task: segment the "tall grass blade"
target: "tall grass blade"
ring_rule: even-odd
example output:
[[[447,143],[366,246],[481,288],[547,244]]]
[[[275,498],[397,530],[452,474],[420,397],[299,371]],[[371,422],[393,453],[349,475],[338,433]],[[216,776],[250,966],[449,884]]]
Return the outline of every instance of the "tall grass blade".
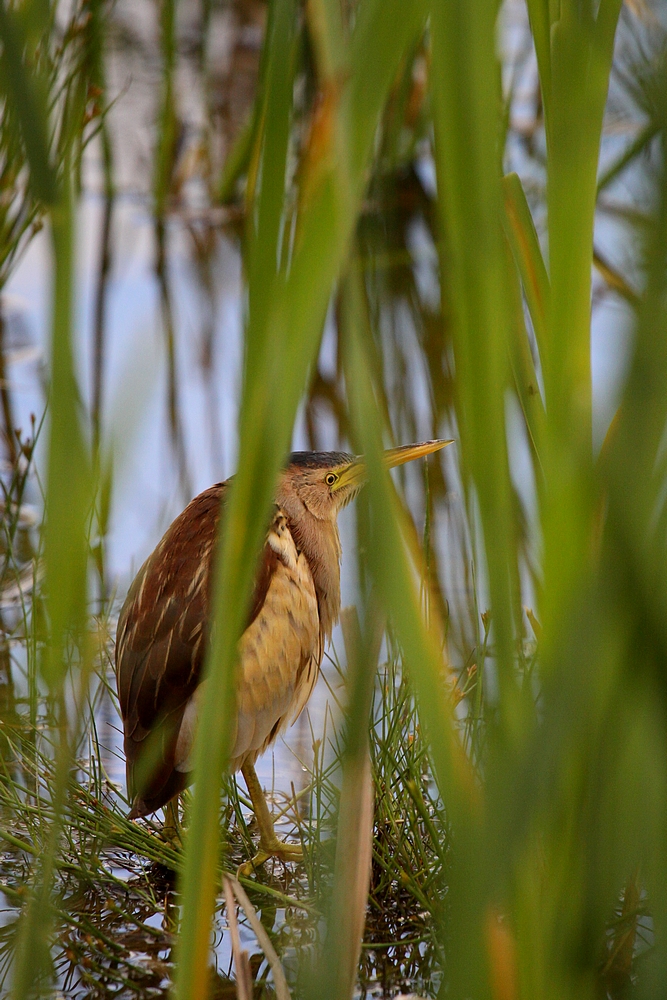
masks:
[[[600,139],[620,0],[604,0],[599,4],[566,2],[558,15],[552,11],[550,62],[551,104],[547,107],[549,264],[551,289],[548,337],[542,359],[547,411],[545,450],[546,489],[544,512],[544,650],[546,654],[589,578],[593,497],[591,481],[592,445],[592,398],[590,356],[591,267]],[[543,87],[546,70],[543,61],[539,67]]]
[[[233,716],[236,645],[242,631],[257,555],[262,541],[279,469],[287,451],[293,420],[320,337],[331,290],[349,244],[372,152],[375,132],[386,96],[406,46],[423,27],[425,14],[417,4],[402,16],[395,32],[377,35],[378,18],[395,14],[393,3],[381,5],[370,0],[360,6],[351,43],[351,75],[335,101],[325,106],[326,129],[313,129],[301,186],[308,196],[302,205],[296,245],[288,273],[279,275],[272,281],[259,276],[271,306],[258,314],[266,318],[262,327],[249,326],[247,354],[254,364],[246,367],[240,425],[240,469],[232,490],[222,536],[216,586],[216,626],[208,663],[208,693],[198,732],[196,758],[196,782],[191,825],[187,835],[183,893],[183,914],[176,993],[180,999],[206,996],[210,925],[216,889],[215,882],[219,844],[218,805]],[[266,114],[285,114],[285,107],[273,107],[270,94]],[[260,246],[264,233],[258,230],[257,239]]]
[[[435,153],[444,236],[441,271],[451,276],[450,293],[454,319],[453,335],[457,372],[457,419],[461,432],[462,461],[468,485],[474,488],[481,515],[493,618],[493,627],[502,695],[499,709],[509,730],[516,724],[511,693],[514,640],[517,620],[518,577],[505,428],[505,399],[510,321],[507,272],[501,225],[502,199],[499,169],[499,73],[495,53],[495,7],[485,2],[465,4],[434,4],[432,11],[433,53],[432,85],[435,114]]]
[[[510,335],[509,356],[515,388],[523,413],[532,450],[535,469],[539,471],[541,479],[544,473],[541,457],[542,442],[544,438],[545,410],[533,357],[526,327],[522,293],[518,270],[512,266],[512,262],[508,261],[508,291],[510,300],[512,321]]]
[[[513,258],[520,274],[523,289],[540,353],[546,349],[547,339],[547,326],[550,304],[549,280],[532,217],[521,181],[517,174],[511,173],[503,177],[503,190],[506,220],[505,231],[512,250]]]
[[[250,203],[248,213],[246,263],[249,293],[249,324],[269,336],[271,331],[266,324],[266,311],[271,303],[264,290],[275,280],[281,263],[288,256],[289,234],[281,228],[288,225],[283,203],[292,112],[292,99],[297,53],[296,39],[297,17],[296,5],[290,1],[270,6],[263,62],[263,74],[258,115],[260,125],[255,140],[262,164],[261,179],[254,203]],[[259,338],[248,343],[247,366],[254,367],[255,358],[251,351],[261,350],[262,344]]]
[[[51,167],[51,135],[56,126],[49,119],[47,95],[39,89],[27,63],[27,43],[17,12],[3,6],[0,12],[0,35],[3,43],[4,81],[20,122],[32,190],[49,208],[54,273],[51,318],[51,371],[49,449],[48,456],[45,539],[46,586],[49,633],[41,666],[53,700],[57,729],[55,780],[53,790],[54,814],[45,851],[36,870],[33,891],[24,910],[17,943],[13,977],[13,991],[18,999],[40,990],[50,975],[51,889],[70,760],[70,727],[76,728],[76,720],[69,718],[63,689],[69,663],[68,644],[78,647],[83,667],[85,653],[80,641],[85,627],[88,553],[86,523],[92,504],[92,474],[81,426],[81,403],[75,374],[72,340],[75,253],[74,234],[74,186],[82,137],[87,85],[84,73],[72,75],[71,84],[52,113],[59,113],[57,170]],[[85,668],[79,683],[85,684]]]

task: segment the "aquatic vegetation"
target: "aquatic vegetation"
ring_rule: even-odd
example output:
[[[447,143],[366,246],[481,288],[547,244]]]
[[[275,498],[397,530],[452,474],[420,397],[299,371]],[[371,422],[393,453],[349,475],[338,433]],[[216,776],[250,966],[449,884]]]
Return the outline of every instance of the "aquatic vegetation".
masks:
[[[509,3],[382,0],[298,4],[293,0],[133,6],[88,0],[71,8],[25,0],[0,7],[0,287],[6,289],[39,225],[51,281],[48,368],[40,412],[18,434],[8,341],[0,342],[0,399],[4,428],[0,549],[0,887],[7,905],[0,930],[0,987],[10,995],[283,996],[391,995],[398,992],[482,998],[651,995],[663,981],[667,764],[665,757],[665,320],[667,33],[661,8],[639,3]],[[195,488],[199,435],[220,452],[215,352],[235,332],[217,321],[217,290],[235,268],[241,330],[236,445],[242,456],[219,549],[215,627],[194,787],[184,795],[184,843],[165,843],[158,820],[128,821],[119,750],[111,646],[122,588],[108,567],[115,535],[130,521],[120,509],[117,474],[134,433],[147,457],[155,439],[107,404],[114,272],[124,251],[114,225],[133,198],[149,220],[165,374],[162,406],[170,461],[184,502]],[[252,851],[253,827],[245,789],[224,776],[237,644],[279,469],[294,435],[316,449],[338,442],[366,456],[370,480],[348,524],[357,612],[347,614],[323,675],[330,701],[291,745],[301,783],[272,791],[282,833],[302,842],[304,865],[275,865],[239,883],[229,878]],[[455,437],[456,452],[391,480],[380,458],[384,445],[433,437]],[[201,312],[196,353],[206,388],[194,422],[183,364],[192,319],[176,291],[185,260]],[[80,279],[80,214],[95,196],[102,210],[94,287]],[[614,353],[614,384],[602,401],[596,384]],[[132,367],[153,348],[133,344]]]

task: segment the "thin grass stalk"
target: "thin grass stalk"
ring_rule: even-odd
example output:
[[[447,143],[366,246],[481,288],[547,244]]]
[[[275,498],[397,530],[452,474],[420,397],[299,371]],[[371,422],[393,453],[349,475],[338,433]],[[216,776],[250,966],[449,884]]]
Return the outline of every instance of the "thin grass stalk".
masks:
[[[100,257],[94,309],[93,388],[91,408],[91,419],[93,431],[93,455],[99,454],[101,434],[101,419],[103,403],[103,382],[105,362],[105,337],[107,290],[112,264],[111,230],[115,195],[113,177],[113,164],[111,142],[107,122],[102,122],[100,139],[102,150],[104,169],[104,202],[102,228],[100,236]]]
[[[102,601],[107,599],[106,560],[105,550],[110,500],[110,471],[103,468],[104,464],[100,451],[102,427],[104,373],[106,354],[106,329],[108,285],[112,267],[112,226],[115,197],[113,150],[108,122],[105,117],[100,124],[99,140],[102,154],[104,181],[103,214],[99,252],[99,263],[93,310],[93,345],[91,414],[92,436],[92,457],[100,484],[98,503],[98,539],[93,553],[99,577]],[[91,74],[93,81],[99,92],[99,102],[106,101],[106,77],[104,63],[104,47],[106,26],[105,15],[105,0],[96,0],[91,6],[90,42]]]
[[[598,196],[635,160],[650,146],[653,140],[659,132],[659,126],[654,122],[650,122],[641,129],[636,137],[618,158],[612,162],[600,176],[597,182],[597,192]]]
[[[75,377],[72,349],[73,290],[75,248],[73,224],[72,180],[65,165],[62,200],[51,213],[53,256],[55,270],[53,307],[51,409],[45,540],[46,580],[50,633],[49,651],[43,669],[46,679],[55,690],[62,684],[67,669],[64,654],[69,630],[78,635],[85,626],[88,554],[86,528],[91,502],[91,470],[81,428],[81,402]]]
[[[168,269],[168,249],[167,212],[171,195],[178,152],[178,120],[174,82],[177,52],[176,27],[177,0],[160,0],[160,39],[162,62],[162,90],[154,180],[154,205],[156,252],[155,270],[158,283],[167,362],[167,409],[171,442],[177,459],[182,492],[189,500],[191,492],[183,428],[178,401],[178,372],[174,320]]]
[[[609,288],[615,292],[627,302],[633,309],[638,310],[641,300],[641,298],[617,268],[612,265],[599,251],[594,248],[593,257],[593,264],[600,275],[604,280]]]
[[[47,987],[53,976],[50,948],[54,925],[55,912],[52,901],[53,882],[58,863],[63,816],[72,751],[69,735],[69,722],[62,690],[57,698],[56,712],[58,721],[56,755],[53,794],[53,813],[43,849],[36,858],[32,885],[21,914],[21,920],[15,946],[12,986],[12,995],[17,1000],[41,994]],[[40,825],[44,825],[44,819],[40,817]]]
[[[6,357],[6,325],[4,315],[0,305],[0,404],[2,409],[4,428],[4,435],[7,452],[7,457],[12,466],[16,466],[17,456],[17,445],[10,388],[8,381],[5,361]]]

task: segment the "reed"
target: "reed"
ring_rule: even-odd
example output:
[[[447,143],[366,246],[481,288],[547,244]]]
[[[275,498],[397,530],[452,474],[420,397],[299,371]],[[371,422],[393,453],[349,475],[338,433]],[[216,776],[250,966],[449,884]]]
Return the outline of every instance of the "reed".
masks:
[[[241,458],[220,540],[207,690],[183,848],[165,843],[158,822],[128,822],[123,794],[104,772],[95,714],[115,698],[110,672],[113,618],[103,553],[112,495],[102,400],[116,164],[104,54],[115,16],[104,0],[80,4],[65,23],[59,6],[26,2],[0,5],[0,290],[40,223],[49,229],[52,283],[44,522],[32,535],[21,528],[25,485],[34,472],[35,438],[16,437],[9,395],[3,396],[6,453],[0,588],[17,587],[20,615],[7,634],[6,685],[0,720],[0,888],[20,916],[0,931],[2,987],[18,998],[85,989],[128,996],[172,989],[179,1000],[223,993],[229,981],[211,971],[211,933],[233,937],[238,990],[273,993],[261,955],[247,960],[230,907],[239,898],[286,969],[280,995],[345,997],[376,982],[390,963],[429,995],[501,999],[656,995],[665,977],[667,782],[665,695],[667,349],[665,343],[667,32],[610,0],[528,0],[529,36],[539,70],[534,122],[522,132],[513,121],[514,94],[498,57],[499,6],[489,2],[269,0],[254,104],[217,171],[212,116],[203,139],[208,219],[233,219],[244,267],[244,361],[238,437]],[[313,761],[302,793],[286,790],[280,823],[305,847],[303,869],[242,880],[247,898],[224,878],[249,853],[252,837],[244,791],[225,775],[234,702],[235,656],[276,480],[302,406],[314,446],[320,445],[317,410],[325,406],[341,437],[367,456],[370,483],[357,503],[358,612],[345,615],[345,668],[332,654],[333,700],[346,691],[324,734],[312,731]],[[185,211],[187,180],[179,106],[180,6],[160,3],[156,115],[150,190],[168,376],[169,429],[183,489],[190,478],[176,359],[180,333],[170,285],[168,225]],[[90,434],[75,357],[76,229],[85,145],[98,136],[103,150],[105,214],[95,329],[95,364]],[[592,265],[629,311],[630,351],[616,415],[599,454],[593,449]],[[596,216],[614,183],[634,169],[650,189],[632,233],[636,271],[626,275],[594,241]],[[456,452],[414,477],[391,481],[380,457],[385,443],[446,434],[457,438]],[[611,78],[640,116],[635,136],[600,168]],[[207,56],[215,8],[204,3],[196,61],[213,87]],[[195,240],[200,269],[216,241]],[[320,351],[325,329],[335,348],[325,366]],[[426,522],[421,538],[404,497]],[[102,599],[93,617],[95,565]]]

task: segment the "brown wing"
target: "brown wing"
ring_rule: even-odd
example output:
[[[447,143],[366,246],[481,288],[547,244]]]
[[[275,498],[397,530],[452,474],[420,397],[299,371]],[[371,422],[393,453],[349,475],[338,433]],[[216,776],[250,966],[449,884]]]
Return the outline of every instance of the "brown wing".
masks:
[[[139,571],[129,591],[119,617],[116,646],[116,673],[124,733],[128,789],[133,805],[130,816],[143,816],[161,807],[184,787],[189,776],[175,770],[174,757],[177,736],[185,708],[201,681],[209,627],[213,556],[228,483],[221,483],[203,492],[177,517]],[[264,600],[278,558],[267,545],[257,577],[249,622],[255,620]]]

